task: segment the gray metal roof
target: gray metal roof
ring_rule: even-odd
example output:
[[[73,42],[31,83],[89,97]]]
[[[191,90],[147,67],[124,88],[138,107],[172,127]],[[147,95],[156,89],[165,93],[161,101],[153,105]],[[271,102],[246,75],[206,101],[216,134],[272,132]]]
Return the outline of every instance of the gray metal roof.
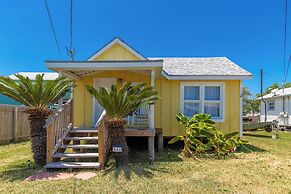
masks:
[[[264,99],[270,99],[280,97],[287,96],[291,96],[291,87],[287,88],[281,89],[276,88],[278,89],[273,89],[270,93],[265,95],[266,96],[263,96]],[[261,99],[261,97],[259,98],[257,99]]]
[[[147,58],[151,60],[156,60],[163,59],[163,70],[167,75],[172,76],[252,76],[252,74],[247,71],[236,64],[227,58],[225,57],[218,57],[196,58],[171,58],[158,57],[154,58]]]

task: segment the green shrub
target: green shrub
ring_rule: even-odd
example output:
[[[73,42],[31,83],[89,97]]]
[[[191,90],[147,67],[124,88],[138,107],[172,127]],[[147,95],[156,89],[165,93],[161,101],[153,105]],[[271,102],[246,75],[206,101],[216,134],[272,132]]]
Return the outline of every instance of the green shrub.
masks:
[[[184,147],[182,153],[185,157],[190,157],[196,155],[211,154],[214,156],[219,158],[224,157],[234,152],[237,148],[244,143],[237,137],[238,132],[236,132],[225,134],[220,130],[215,127],[215,122],[212,120],[210,115],[202,113],[194,115],[192,118],[187,117],[181,113],[176,116],[177,121],[182,125],[183,125],[186,131],[186,136],[177,136],[170,140],[169,143],[170,144],[174,143],[180,140],[184,141]]]

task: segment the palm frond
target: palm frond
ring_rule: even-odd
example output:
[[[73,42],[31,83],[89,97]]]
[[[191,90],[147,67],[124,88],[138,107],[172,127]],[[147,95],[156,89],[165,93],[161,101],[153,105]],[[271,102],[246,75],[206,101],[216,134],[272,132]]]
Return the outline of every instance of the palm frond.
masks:
[[[109,90],[103,87],[96,89],[91,86],[86,86],[88,92],[94,97],[95,97],[98,102],[106,111],[109,116],[113,119],[121,119],[129,115],[138,109],[142,104],[147,103],[152,103],[159,98],[156,91],[154,91],[152,87],[146,87],[145,83],[141,83],[134,86],[129,82],[122,87],[118,89],[114,83]]]
[[[26,106],[33,108],[46,108],[50,104],[55,103],[67,93],[70,89],[70,88],[74,86],[74,81],[68,78],[62,77],[58,78],[54,80],[49,80],[47,81],[43,79],[44,74],[37,74],[35,80],[30,80],[29,78],[19,74],[14,75],[19,79],[17,80],[13,80],[8,77],[0,77],[0,93],[9,97]]]

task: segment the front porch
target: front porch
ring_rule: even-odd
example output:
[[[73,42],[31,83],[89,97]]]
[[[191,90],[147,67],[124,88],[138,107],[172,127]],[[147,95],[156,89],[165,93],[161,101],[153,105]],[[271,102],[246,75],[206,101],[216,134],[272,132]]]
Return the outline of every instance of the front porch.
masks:
[[[69,100],[66,104],[65,103],[59,111],[49,119],[45,127],[47,130],[47,163],[45,166],[46,169],[69,168],[91,168],[104,169],[109,151],[110,147],[108,142],[109,138],[109,134],[105,127],[105,121],[109,118],[104,111],[101,115],[95,128],[77,128],[73,127],[72,118],[73,100]],[[157,134],[155,129],[150,128],[146,129],[134,128],[124,128],[124,135],[127,137],[148,137],[148,159],[153,162],[155,158],[155,136],[158,135],[158,150],[161,151],[163,144],[163,139],[161,131]]]
[[[70,168],[79,167],[83,168],[95,166],[104,168],[108,152],[108,134],[104,126],[104,122],[106,119],[106,114],[98,103],[86,90],[86,85],[92,86],[96,88],[103,87],[110,89],[111,84],[115,84],[120,87],[127,82],[138,83],[143,82],[153,87],[155,86],[155,79],[161,75],[161,61],[113,61],[109,62],[99,61],[77,62],[46,62],[49,68],[58,72],[63,76],[67,76],[76,80],[76,88],[74,88],[73,97],[74,100],[70,106],[74,107],[70,116],[72,121],[71,126],[62,125],[48,124],[48,157],[48,164],[45,168]],[[124,131],[125,137],[148,137],[148,158],[153,161],[155,160],[155,140],[156,130],[154,124],[154,104],[149,105],[144,105],[130,115],[125,118],[127,122]],[[94,162],[87,165],[81,162],[85,158],[90,158]],[[72,163],[67,163],[61,162],[68,158],[75,159]],[[74,153],[65,154],[67,149],[71,149]],[[162,142],[161,134],[158,142]],[[95,136],[99,142],[94,142]],[[93,152],[89,152],[92,147]],[[97,145],[98,151],[94,145]],[[63,121],[55,121],[59,123]]]

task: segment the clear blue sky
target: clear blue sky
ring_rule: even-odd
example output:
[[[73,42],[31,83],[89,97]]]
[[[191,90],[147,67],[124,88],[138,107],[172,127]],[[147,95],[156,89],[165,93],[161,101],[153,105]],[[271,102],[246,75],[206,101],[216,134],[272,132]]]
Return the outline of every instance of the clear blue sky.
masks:
[[[148,0],[144,1],[130,0],[74,0],[73,45],[76,49],[75,60],[83,60],[117,35],[135,48],[145,56],[176,56],[180,57],[189,56],[226,56],[255,75],[253,80],[243,82],[255,93],[259,92],[259,68],[263,67],[265,71],[265,85],[269,85],[275,82],[281,83],[283,79],[283,41],[284,19],[284,0],[182,0],[178,1],[164,0]],[[8,1],[1,1],[0,12],[0,75],[6,75],[21,71],[47,71],[43,60],[52,59],[60,59],[54,39],[43,0],[12,0]],[[69,60],[65,47],[69,45],[69,0],[47,0],[49,5],[64,59]],[[291,1],[289,11],[288,43],[291,43]],[[287,55],[291,54],[291,44],[287,44]],[[291,70],[286,80],[290,81]]]

